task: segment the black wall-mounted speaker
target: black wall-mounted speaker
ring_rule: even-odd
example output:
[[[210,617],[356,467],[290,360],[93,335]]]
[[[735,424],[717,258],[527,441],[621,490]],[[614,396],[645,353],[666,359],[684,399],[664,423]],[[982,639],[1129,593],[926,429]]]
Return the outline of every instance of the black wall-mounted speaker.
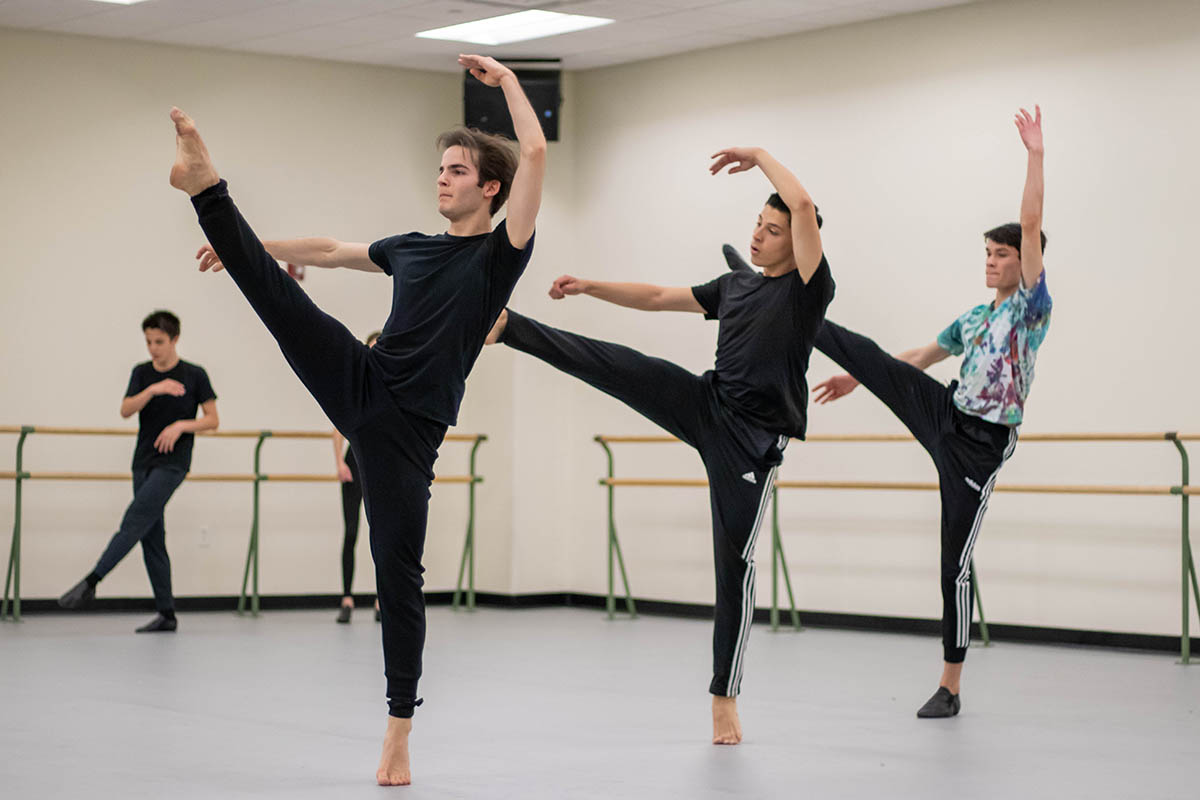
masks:
[[[500,134],[516,139],[515,131],[503,92],[500,88],[487,86],[473,77],[468,72],[464,72],[464,125],[492,133]],[[561,87],[561,69],[530,69],[514,68],[514,72],[539,119],[547,141],[558,141],[559,111],[562,102]]]

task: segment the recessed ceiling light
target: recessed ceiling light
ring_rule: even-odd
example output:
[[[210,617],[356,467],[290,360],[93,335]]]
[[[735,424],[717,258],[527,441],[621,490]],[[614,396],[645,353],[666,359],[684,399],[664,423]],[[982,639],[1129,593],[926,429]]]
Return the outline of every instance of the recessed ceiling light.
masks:
[[[529,10],[420,32],[415,35],[422,38],[457,41],[486,45],[499,45],[547,37],[596,27],[613,23],[612,19],[536,10]]]
[[[93,0],[96,2],[101,2],[113,4],[127,5],[131,5],[147,1],[145,0]]]

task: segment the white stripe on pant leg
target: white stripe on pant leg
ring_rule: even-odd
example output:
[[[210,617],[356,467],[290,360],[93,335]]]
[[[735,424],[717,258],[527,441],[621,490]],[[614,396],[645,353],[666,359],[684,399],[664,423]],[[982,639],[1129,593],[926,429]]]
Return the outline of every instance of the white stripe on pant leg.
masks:
[[[983,488],[979,505],[969,534],[959,559],[960,570],[956,578],[956,611],[958,616],[956,630],[956,646],[962,648],[969,647],[970,615],[970,576],[971,554],[981,528],[982,520],[1001,468],[1014,452],[1017,439],[1017,428],[1012,428],[1000,463],[990,476]]]
[[[740,682],[744,652],[753,618],[755,591],[753,556],[758,535],[768,501],[771,496],[778,468],[777,466],[770,470],[766,478],[763,492],[750,535],[741,557],[749,565],[743,580],[742,595],[742,605],[738,636],[730,669],[730,677],[727,687],[727,696],[735,696]]]

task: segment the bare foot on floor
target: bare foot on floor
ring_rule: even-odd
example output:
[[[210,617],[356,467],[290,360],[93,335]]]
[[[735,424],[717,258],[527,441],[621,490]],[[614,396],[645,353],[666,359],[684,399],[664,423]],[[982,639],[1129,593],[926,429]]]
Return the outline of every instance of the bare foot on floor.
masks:
[[[412,726],[412,718],[389,717],[380,763],[376,775],[377,783],[382,786],[410,785],[411,775],[408,746],[408,741]]]
[[[502,309],[496,321],[485,340],[485,344],[489,345],[497,343],[505,328],[508,320],[508,313],[506,309]]]
[[[712,699],[713,729],[713,744],[736,745],[742,741],[742,732],[736,706],[736,697],[726,697],[714,695]]]
[[[175,125],[177,136],[177,156],[170,173],[170,184],[193,197],[218,182],[219,177],[193,120],[179,108],[172,108],[170,116]]]

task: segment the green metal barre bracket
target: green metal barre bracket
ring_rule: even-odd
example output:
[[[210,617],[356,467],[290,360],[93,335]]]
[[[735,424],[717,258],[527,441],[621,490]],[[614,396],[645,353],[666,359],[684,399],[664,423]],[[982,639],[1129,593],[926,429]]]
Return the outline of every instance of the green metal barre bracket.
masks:
[[[473,612],[476,607],[475,582],[475,526],[476,504],[476,486],[483,481],[483,477],[477,474],[476,465],[476,457],[478,449],[487,436],[479,433],[476,437],[469,456],[469,514],[462,556],[452,603],[452,610],[459,610],[463,587],[464,570],[467,570],[468,580],[466,595],[466,609]]]
[[[253,505],[251,528],[247,556],[236,614],[244,615],[247,603],[247,585],[252,574],[253,578],[250,599],[250,614],[257,618],[260,610],[259,583],[259,541],[260,519],[260,483],[266,479],[261,470],[261,451],[266,439],[272,436],[272,431],[260,431],[256,445],[254,455]]]
[[[795,632],[803,630],[795,602],[789,571],[783,549],[779,519],[779,508],[778,491],[776,487],[772,487],[772,503],[773,513],[772,536],[772,569],[770,623],[772,631],[779,631],[778,580],[779,567],[781,566],[789,602],[792,625]]]
[[[1173,443],[1181,458],[1181,484],[1177,487],[1171,487],[1172,494],[1178,494],[1181,498],[1181,613],[1180,664],[1187,665],[1191,664],[1190,653],[1190,623],[1191,601],[1194,597],[1197,609],[1200,610],[1200,588],[1197,584],[1197,579],[1190,539],[1189,506],[1189,495],[1184,491],[1189,485],[1189,457],[1176,432],[1168,432],[1164,438]],[[1189,582],[1193,593],[1189,598]]]
[[[607,585],[606,610],[608,619],[614,619],[616,610],[614,579],[614,555],[618,565],[625,590],[626,609],[632,619],[637,617],[636,609],[615,527],[614,497],[615,487],[610,483],[614,476],[614,459],[611,449],[601,436],[597,436],[593,439],[604,449],[607,459],[607,477],[610,482],[599,481],[607,488],[607,511],[608,527],[607,550]]]
[[[0,621],[7,620],[9,616],[9,607],[10,587],[12,591],[12,621],[19,622],[21,618],[20,575],[22,504],[22,482],[29,477],[29,473],[23,470],[23,448],[27,436],[35,430],[33,426],[21,426],[17,445],[15,467],[15,489],[14,520],[3,600],[0,604]]]

